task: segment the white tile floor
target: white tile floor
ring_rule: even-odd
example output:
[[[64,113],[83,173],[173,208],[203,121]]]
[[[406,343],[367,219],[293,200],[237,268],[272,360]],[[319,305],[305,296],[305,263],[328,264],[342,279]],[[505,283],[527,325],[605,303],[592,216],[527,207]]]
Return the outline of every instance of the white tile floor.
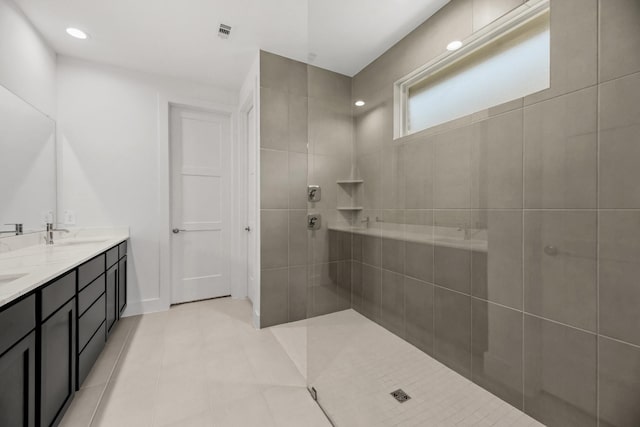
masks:
[[[385,329],[352,310],[346,310],[306,321],[308,358],[307,362],[309,383],[317,389],[319,401],[336,426],[361,427],[414,426],[455,427],[469,426],[480,427],[532,426],[543,427],[540,423],[468,380]],[[413,398],[401,404],[391,398],[390,393],[400,387]]]
[[[380,426],[541,426],[537,422],[352,310],[258,331],[251,326],[251,310],[249,302],[226,298],[176,306],[167,312],[122,319],[101,356],[61,422],[63,427],[107,426],[166,427],[172,426],[305,427],[330,427],[329,423],[306,389],[306,374],[319,393],[319,399],[336,425],[341,427]],[[400,386],[413,397],[401,405],[388,394]]]
[[[219,299],[177,306],[167,312],[127,318],[121,321],[91,373],[76,396],[61,425],[65,427],[108,426],[164,426],[295,426],[331,427],[307,391],[305,378],[269,329],[258,331],[251,326],[251,308],[246,300]],[[303,351],[306,343],[298,341],[298,345]]]

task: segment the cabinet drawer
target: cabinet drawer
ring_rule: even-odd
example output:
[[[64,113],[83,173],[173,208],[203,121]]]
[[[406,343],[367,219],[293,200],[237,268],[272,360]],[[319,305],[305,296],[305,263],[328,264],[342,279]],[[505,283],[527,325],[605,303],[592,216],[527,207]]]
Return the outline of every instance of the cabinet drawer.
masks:
[[[107,262],[106,267],[107,269],[114,265],[118,260],[119,259],[118,252],[119,251],[118,246],[116,246],[106,252],[106,258]]]
[[[104,273],[89,285],[84,288],[79,294],[78,299],[78,313],[80,317],[91,305],[97,299],[105,292],[105,275]]]
[[[105,295],[103,295],[78,319],[78,348],[82,350],[97,329],[105,320],[106,309],[105,302],[106,302]]]
[[[41,290],[42,301],[42,307],[41,312],[42,320],[46,319],[68,301],[75,296],[76,288],[76,272],[72,271],[51,283]]]
[[[105,345],[105,331],[104,333],[105,323],[103,323],[90,340],[79,356],[78,365],[78,388],[80,387],[90,372],[92,367],[102,351]]]
[[[89,284],[95,279],[99,276],[105,272],[105,256],[106,255],[102,254],[97,257],[85,263],[78,268],[78,290],[82,289]]]
[[[127,255],[127,251],[128,249],[127,245],[127,241],[125,241],[119,244],[119,258],[121,258]]]
[[[35,328],[36,322],[35,295],[32,295],[0,311],[0,354],[2,354],[15,344],[22,338]]]

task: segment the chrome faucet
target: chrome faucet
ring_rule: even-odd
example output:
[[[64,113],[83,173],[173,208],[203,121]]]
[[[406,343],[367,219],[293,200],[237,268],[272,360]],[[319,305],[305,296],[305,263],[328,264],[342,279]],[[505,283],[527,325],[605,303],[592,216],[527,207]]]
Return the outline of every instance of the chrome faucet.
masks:
[[[370,217],[368,216],[367,215],[364,219],[360,220],[360,222],[365,224],[365,228],[368,228],[370,221]]]
[[[53,238],[53,234],[55,231],[59,231],[67,233],[69,233],[69,230],[65,229],[55,229],[53,223],[48,223],[46,224],[45,237],[45,241],[47,245],[53,245],[54,243]]]
[[[458,231],[464,231],[464,240],[470,240],[471,236],[471,229],[467,226],[463,224],[458,227]]]
[[[14,225],[14,230],[10,231],[0,231],[0,234],[7,234],[11,233],[17,235],[22,235],[23,233],[23,224],[19,223],[11,223],[9,224],[4,224],[7,225]]]

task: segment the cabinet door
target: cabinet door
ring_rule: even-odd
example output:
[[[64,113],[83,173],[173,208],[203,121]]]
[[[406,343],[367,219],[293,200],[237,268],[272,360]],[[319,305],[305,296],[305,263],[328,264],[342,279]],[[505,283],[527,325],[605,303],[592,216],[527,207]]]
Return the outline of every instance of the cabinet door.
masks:
[[[117,285],[118,277],[118,264],[116,264],[107,271],[106,280],[106,307],[107,333],[109,334],[116,321],[118,318],[118,302],[117,295],[118,283]]]
[[[127,302],[127,256],[125,256],[119,260],[119,264],[118,296],[118,300],[119,314],[122,314],[126,306]]]
[[[35,427],[35,332],[32,332],[0,357],[0,403],[0,426]]]
[[[52,427],[58,424],[71,401],[75,391],[76,331],[75,326],[76,312],[76,302],[75,297],[42,323],[41,328],[41,358],[40,427]]]

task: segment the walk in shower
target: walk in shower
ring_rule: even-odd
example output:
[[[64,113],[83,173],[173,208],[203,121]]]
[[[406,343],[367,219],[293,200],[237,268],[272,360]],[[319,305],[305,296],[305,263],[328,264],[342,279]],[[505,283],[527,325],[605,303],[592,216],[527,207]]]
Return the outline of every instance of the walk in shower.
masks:
[[[262,244],[261,326],[306,321],[308,387],[335,426],[444,426],[457,425],[640,426],[640,288],[637,283],[640,248],[640,195],[636,183],[640,120],[640,4],[634,0],[443,0],[430,17],[359,72],[348,76],[262,51],[261,56],[261,204]],[[310,17],[309,44],[310,61],[323,33]],[[309,16],[323,13],[322,1],[309,0]],[[451,41],[462,41],[460,52],[446,50]],[[478,109],[464,110],[477,101],[489,102]],[[493,74],[481,69],[493,57]],[[525,92],[509,97],[515,86]],[[424,1],[425,10],[436,3]]]

